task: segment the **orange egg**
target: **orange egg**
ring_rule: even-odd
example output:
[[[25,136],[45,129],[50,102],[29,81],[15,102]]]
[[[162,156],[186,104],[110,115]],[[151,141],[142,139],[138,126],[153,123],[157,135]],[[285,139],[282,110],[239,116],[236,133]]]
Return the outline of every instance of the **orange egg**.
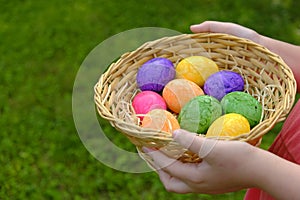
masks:
[[[144,116],[146,117],[143,118],[141,126],[145,128],[149,128],[154,129],[161,131],[169,132],[171,135],[173,131],[177,129],[180,129],[180,126],[177,120],[174,115],[167,111],[162,109],[153,109]]]
[[[210,75],[219,71],[217,64],[212,60],[203,56],[192,56],[184,59],[180,61],[176,67],[176,76],[179,78],[184,78],[194,82],[195,83],[201,87],[203,86],[206,80]]]
[[[188,102],[193,98],[200,95],[204,95],[203,91],[198,85],[191,81],[184,79],[175,79],[171,81],[165,86],[165,87],[162,94],[163,97],[166,102],[168,108],[174,112],[179,113],[184,105]]]

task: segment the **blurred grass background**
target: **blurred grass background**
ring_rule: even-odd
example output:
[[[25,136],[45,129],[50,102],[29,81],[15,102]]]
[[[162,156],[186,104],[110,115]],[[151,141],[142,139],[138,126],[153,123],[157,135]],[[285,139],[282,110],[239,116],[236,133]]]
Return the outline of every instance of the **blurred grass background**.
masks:
[[[131,0],[124,1],[110,0],[54,0],[50,1],[16,0],[6,1],[0,0],[0,134],[0,199],[144,199],[148,200],[157,199],[242,199],[245,191],[241,191],[222,195],[201,195],[193,194],[181,195],[166,192],[155,173],[135,174],[123,173],[107,167],[92,157],[82,144],[76,131],[72,117],[72,92],[73,84],[77,71],[87,54],[97,45],[111,36],[120,32],[139,27],[160,27],[172,29],[184,33],[190,33],[189,25],[207,20],[231,21],[254,29],[262,34],[296,44],[300,44],[300,18],[298,11],[300,5],[298,0],[250,0],[246,1],[200,0],[181,1],[177,0],[170,1],[152,0],[139,1]],[[264,139],[262,147],[267,149],[282,126],[278,124]],[[115,142],[125,145],[122,136],[115,134]],[[107,125],[104,129],[114,135],[114,130]],[[132,148],[132,144],[126,143],[127,148]]]

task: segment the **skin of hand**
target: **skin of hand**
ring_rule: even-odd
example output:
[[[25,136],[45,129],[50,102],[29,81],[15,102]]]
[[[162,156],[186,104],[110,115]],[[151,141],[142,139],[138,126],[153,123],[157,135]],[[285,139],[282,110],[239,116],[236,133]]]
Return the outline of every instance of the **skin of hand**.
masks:
[[[255,150],[252,146],[245,143],[233,141],[232,143],[221,141],[207,139],[197,136],[197,134],[188,132],[184,130],[179,130],[174,132],[174,140],[191,151],[199,154],[199,156],[203,159],[201,163],[183,163],[177,160],[168,157],[160,151],[152,151],[148,149],[144,149],[155,162],[155,167],[167,191],[179,193],[192,193],[196,192],[212,194],[229,192],[239,190],[245,188],[255,186],[251,181],[251,177],[240,175],[244,173],[249,174],[248,170],[250,170],[246,164],[249,157]],[[235,150],[239,148],[239,152]]]
[[[260,35],[255,31],[251,29],[244,27],[240,25],[228,22],[207,21],[206,21],[200,24],[192,25],[191,24],[190,28],[192,32],[196,33],[203,32],[207,32],[224,33],[232,35],[239,37],[245,38],[253,41],[257,43],[260,43],[260,39],[261,39]]]
[[[213,194],[230,192],[239,190],[245,188],[255,187],[260,188],[279,199],[299,199],[300,195],[300,191],[298,187],[300,183],[300,166],[285,160],[269,152],[253,146],[245,142],[235,141],[223,141],[210,139],[179,129],[174,132],[174,140],[191,151],[197,153],[202,160],[200,163],[183,163],[173,158],[166,156],[162,151],[143,148],[143,151],[149,155],[154,160],[154,166],[158,173],[161,181],[165,187],[167,191],[179,193],[200,193]]]
[[[190,26],[191,31],[195,33],[204,32],[209,32],[224,33],[251,40],[256,43],[260,44],[280,56],[291,69],[292,70],[298,86],[298,92],[300,92],[300,86],[299,88],[300,78],[300,68],[299,64],[300,50],[300,46],[295,45],[264,36],[259,34],[253,30],[240,25],[228,22],[209,21],[205,21],[205,22],[198,24]]]

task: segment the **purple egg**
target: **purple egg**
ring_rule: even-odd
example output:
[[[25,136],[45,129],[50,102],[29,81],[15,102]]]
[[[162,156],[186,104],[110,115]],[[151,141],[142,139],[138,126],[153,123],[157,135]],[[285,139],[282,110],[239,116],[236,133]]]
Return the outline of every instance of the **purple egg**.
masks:
[[[236,72],[223,70],[215,73],[210,76],[209,76],[204,85],[204,90],[205,94],[209,95],[214,97],[220,101],[225,95],[231,92],[238,91],[243,91],[244,89],[244,81],[242,76]]]
[[[175,78],[176,72],[173,64],[169,59],[163,58],[154,58],[146,62],[138,69],[137,76],[136,78],[138,87],[143,91],[147,91],[146,90],[150,91],[161,92],[167,83]]]

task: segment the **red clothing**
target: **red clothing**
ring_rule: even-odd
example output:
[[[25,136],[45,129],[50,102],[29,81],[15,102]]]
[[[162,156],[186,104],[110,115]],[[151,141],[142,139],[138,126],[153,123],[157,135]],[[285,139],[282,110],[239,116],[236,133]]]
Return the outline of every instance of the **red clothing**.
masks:
[[[292,162],[300,164],[300,101],[298,101],[287,118],[282,128],[282,129],[269,149],[269,151],[283,158]],[[251,188],[247,192],[244,200],[271,200],[275,199],[263,191],[255,188]]]

